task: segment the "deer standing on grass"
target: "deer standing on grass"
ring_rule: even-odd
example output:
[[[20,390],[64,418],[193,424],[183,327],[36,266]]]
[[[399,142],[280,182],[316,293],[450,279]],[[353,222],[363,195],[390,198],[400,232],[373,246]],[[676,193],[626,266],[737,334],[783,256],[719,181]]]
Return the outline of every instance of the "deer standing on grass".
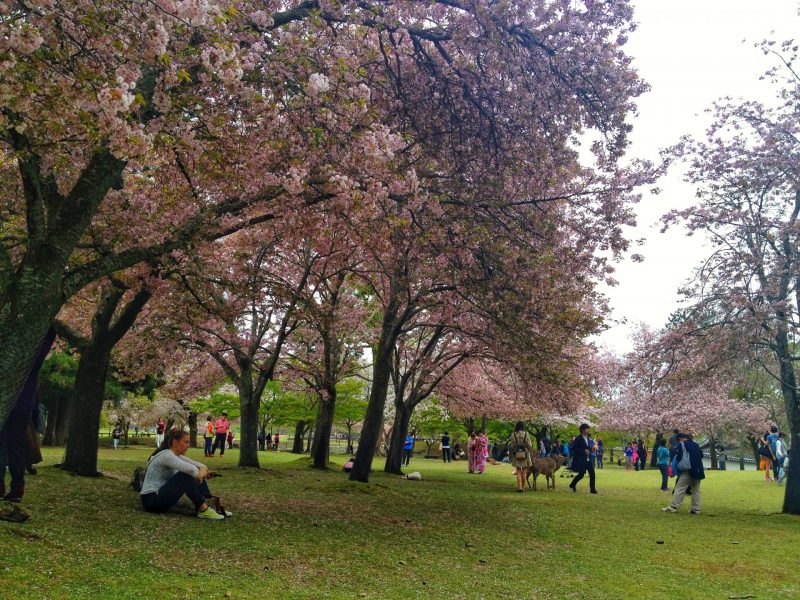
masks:
[[[536,480],[540,474],[545,474],[547,489],[550,489],[550,485],[552,480],[552,489],[555,490],[555,474],[568,459],[564,456],[553,456],[555,457],[537,458],[532,458],[532,465],[527,471],[526,476],[529,488],[532,488],[535,492],[537,489]],[[533,475],[533,483],[531,486],[531,475]]]

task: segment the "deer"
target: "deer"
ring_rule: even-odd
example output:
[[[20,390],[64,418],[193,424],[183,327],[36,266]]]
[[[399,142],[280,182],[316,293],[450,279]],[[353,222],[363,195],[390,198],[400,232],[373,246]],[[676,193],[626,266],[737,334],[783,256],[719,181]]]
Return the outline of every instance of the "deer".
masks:
[[[550,489],[550,484],[552,480],[552,489],[555,490],[555,474],[568,459],[564,456],[553,456],[555,457],[537,458],[532,458],[532,466],[527,470],[526,477],[529,487],[536,491],[537,487],[536,483],[539,475],[541,474],[545,475],[547,488]],[[531,486],[531,475],[533,475],[533,483]]]

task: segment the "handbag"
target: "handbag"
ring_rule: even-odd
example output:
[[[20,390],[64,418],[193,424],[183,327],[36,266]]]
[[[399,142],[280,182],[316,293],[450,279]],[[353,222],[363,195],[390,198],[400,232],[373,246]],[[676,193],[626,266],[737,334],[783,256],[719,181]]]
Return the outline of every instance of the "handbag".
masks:
[[[691,471],[691,462],[689,454],[685,447],[684,443],[681,441],[680,445],[682,449],[682,454],[681,458],[678,463],[677,468],[678,471]]]
[[[528,455],[527,449],[524,445],[520,444],[516,432],[515,435],[515,441],[517,445],[515,449],[514,456],[515,460],[523,461],[527,459]]]

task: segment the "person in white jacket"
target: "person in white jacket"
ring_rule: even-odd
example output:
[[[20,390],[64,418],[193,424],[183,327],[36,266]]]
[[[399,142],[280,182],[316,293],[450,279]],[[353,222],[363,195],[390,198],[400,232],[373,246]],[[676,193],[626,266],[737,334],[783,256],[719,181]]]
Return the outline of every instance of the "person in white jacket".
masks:
[[[782,485],[788,466],[788,453],[785,441],[785,434],[781,431],[776,442],[776,459],[779,471],[778,477],[776,481],[780,485]]]
[[[170,434],[168,447],[154,455],[149,461],[140,493],[141,503],[147,512],[165,512],[175,505],[184,494],[195,504],[198,517],[215,520],[223,519],[231,514],[222,515],[206,503],[211,494],[206,479],[210,473],[205,465],[184,456],[189,447],[189,432],[174,429]]]

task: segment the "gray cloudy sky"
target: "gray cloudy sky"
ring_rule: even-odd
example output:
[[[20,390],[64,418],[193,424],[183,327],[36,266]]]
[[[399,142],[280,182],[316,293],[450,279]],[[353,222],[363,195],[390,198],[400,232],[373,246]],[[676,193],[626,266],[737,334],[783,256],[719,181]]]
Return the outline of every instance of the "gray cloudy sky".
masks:
[[[768,101],[773,92],[759,77],[772,63],[753,44],[769,36],[779,40],[791,38],[799,31],[798,2],[793,0],[634,0],[638,30],[632,35],[627,49],[642,77],[651,84],[652,90],[639,100],[639,115],[635,120],[630,155],[656,160],[659,149],[671,145],[684,133],[701,135],[710,120],[704,112],[714,100],[724,96],[752,98]],[[658,197],[645,194],[638,208],[638,226],[631,234],[631,239],[646,238],[646,243],[636,251],[646,256],[643,263],[625,262],[617,266],[618,287],[604,288],[613,309],[612,319],[628,321],[612,327],[600,337],[599,343],[618,353],[624,353],[629,348],[628,337],[632,327],[639,321],[658,328],[678,305],[677,288],[688,278],[705,253],[701,239],[686,236],[679,228],[662,235],[656,221],[670,209],[688,206],[693,198],[693,189],[681,180],[680,173],[676,171],[658,182],[662,192]]]

